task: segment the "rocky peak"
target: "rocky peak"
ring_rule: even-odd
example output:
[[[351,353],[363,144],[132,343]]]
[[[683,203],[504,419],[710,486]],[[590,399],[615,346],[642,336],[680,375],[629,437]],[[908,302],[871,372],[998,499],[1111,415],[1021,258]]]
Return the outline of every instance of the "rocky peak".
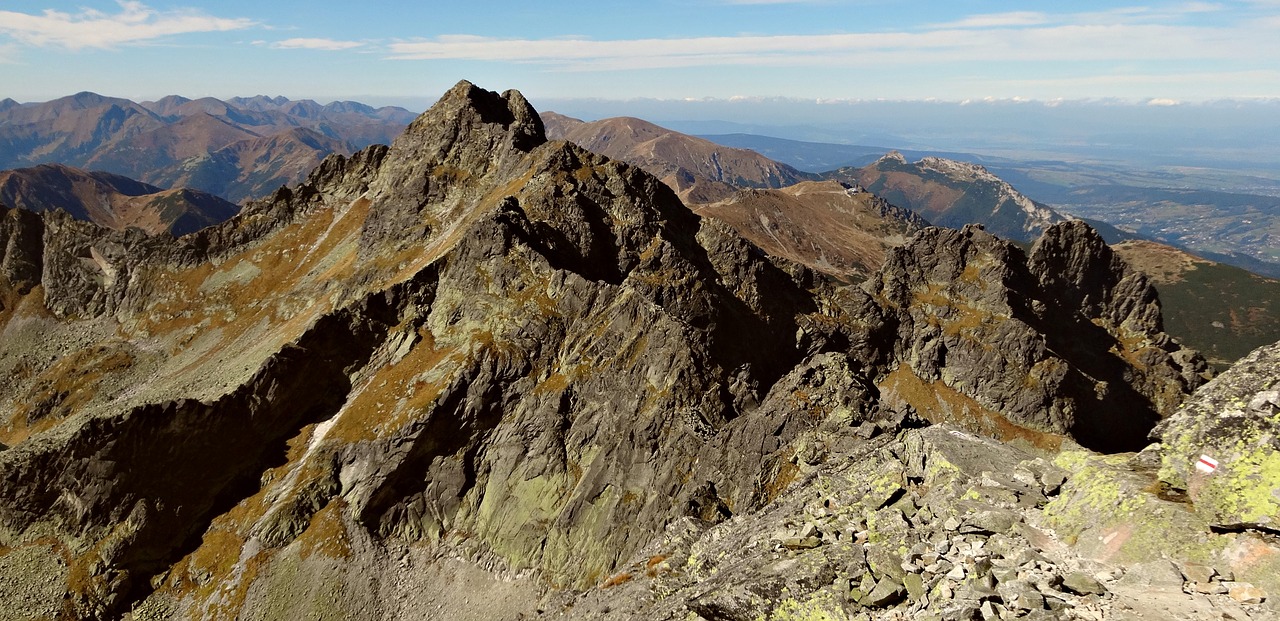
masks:
[[[1083,221],[1073,220],[1049,228],[1034,244],[1030,256],[1029,267],[1044,289],[1055,291],[1074,308],[1078,308],[1090,316],[1103,319],[1112,330],[1124,326],[1132,332],[1156,333],[1163,330],[1159,301],[1156,293],[1145,275],[1130,268],[1106,243],[1094,229]]]
[[[982,179],[986,181],[997,182],[1002,181],[981,165],[933,156],[926,156],[916,163],[923,169],[936,171],[955,178],[971,181]]]
[[[908,163],[904,155],[900,152],[896,150],[892,150],[874,162],[871,166],[879,166],[883,164],[889,164],[904,165]]]
[[[0,203],[0,294],[14,293],[24,295],[40,282],[43,265],[43,222],[39,215],[23,209],[10,208]],[[0,304],[6,303],[0,298]]]
[[[413,121],[392,145],[396,159],[406,158],[456,166],[466,170],[478,172],[485,169],[492,157],[503,157],[511,153],[526,153],[546,141],[545,131],[540,117],[519,91],[509,90],[500,95],[480,88],[464,79],[445,93],[436,104]]]
[[[981,224],[995,234],[1017,241],[1031,242],[1049,226],[1066,218],[1046,206],[1031,200],[1003,180],[979,165],[936,157],[926,157],[912,164],[895,152],[862,169],[843,169],[832,173],[833,177],[850,179],[895,204],[917,211],[934,224],[956,228],[975,223]]]
[[[968,420],[973,430],[995,436],[1053,443],[1053,439],[1038,434],[1070,435],[1082,444],[1102,451],[1135,450],[1142,447],[1148,430],[1206,376],[1205,360],[1159,331],[1159,324],[1139,320],[1148,314],[1155,292],[1099,246],[1100,238],[1083,223],[1071,222],[1049,228],[1031,260],[1017,247],[972,225],[961,230],[927,229],[891,253],[879,274],[864,285],[866,291],[887,305],[898,330],[893,359],[899,365],[881,385],[891,403],[908,404],[934,421]],[[1065,281],[1045,276],[1055,268],[1065,272]],[[1074,261],[1086,261],[1087,266],[1066,267]],[[1084,257],[1099,257],[1100,264],[1089,263]]]

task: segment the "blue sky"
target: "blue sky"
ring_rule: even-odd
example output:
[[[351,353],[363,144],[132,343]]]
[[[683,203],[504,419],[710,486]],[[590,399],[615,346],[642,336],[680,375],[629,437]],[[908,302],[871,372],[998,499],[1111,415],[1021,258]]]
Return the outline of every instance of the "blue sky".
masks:
[[[1077,2],[809,0],[704,0],[641,2],[538,2],[371,2],[219,1],[7,0],[0,5],[0,96],[34,102],[86,90],[142,100],[169,94],[222,97],[261,94],[387,103],[429,101],[462,77],[494,90],[518,88],[532,99],[599,98],[719,99],[785,97],[809,100],[939,99],[950,101],[1023,98],[1043,101],[1118,98],[1159,105],[1230,98],[1280,98],[1280,1],[1147,3]]]

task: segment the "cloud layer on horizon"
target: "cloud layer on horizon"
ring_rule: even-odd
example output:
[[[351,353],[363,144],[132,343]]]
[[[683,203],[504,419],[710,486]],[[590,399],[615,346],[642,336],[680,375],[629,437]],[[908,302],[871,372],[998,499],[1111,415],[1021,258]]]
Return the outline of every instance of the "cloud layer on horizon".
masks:
[[[568,71],[605,71],[729,65],[787,66],[836,66],[847,61],[906,64],[1000,62],[1087,62],[1245,60],[1273,57],[1280,52],[1280,39],[1271,27],[1280,25],[1280,18],[1271,18],[1270,24],[1254,19],[1230,25],[1202,25],[1187,23],[1186,17],[1215,11],[1215,4],[1189,3],[1174,11],[1131,7],[1102,12],[1058,14],[1026,11],[973,15],[954,22],[928,25],[920,29],[883,32],[718,36],[667,38],[601,39],[586,37],[504,38],[467,34],[454,34],[388,44],[389,58],[401,60],[452,60],[537,64]]]

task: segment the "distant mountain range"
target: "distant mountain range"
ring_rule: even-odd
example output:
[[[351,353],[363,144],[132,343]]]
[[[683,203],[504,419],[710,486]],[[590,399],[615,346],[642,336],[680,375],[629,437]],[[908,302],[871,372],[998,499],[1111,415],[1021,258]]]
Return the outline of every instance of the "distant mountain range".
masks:
[[[894,151],[863,168],[844,168],[824,174],[825,177],[857,183],[892,203],[912,209],[937,225],[958,228],[971,223],[980,223],[992,233],[1013,240],[1027,242],[1036,239],[1048,226],[1067,219],[1046,205],[1027,198],[1006,182],[979,165],[936,157],[927,157],[910,164],[901,153]]]
[[[57,164],[44,164],[31,168],[0,171],[0,204],[40,212],[61,209],[78,219],[92,222],[111,229],[120,230],[135,228],[154,234],[165,232],[178,236],[228,220],[239,212],[238,206],[207,192],[187,189],[166,190],[121,176],[103,172],[89,172]]]
[[[541,114],[549,139],[567,140],[594,152],[637,165],[654,175],[673,188],[686,203],[706,203],[724,200],[735,194],[739,188],[779,188],[818,177],[770,159],[754,151],[725,147],[704,139],[679,133],[636,118],[619,117],[587,122],[551,112]]]
[[[137,102],[85,92],[47,102],[22,104],[7,99],[0,107],[0,169],[21,168],[48,162],[118,174],[163,187],[189,187],[213,193],[234,202],[269,194],[281,185],[296,184],[329,153],[349,153],[370,144],[390,142],[416,115],[399,107],[376,108],[353,102],[335,102],[323,106],[311,100],[293,101],[280,97],[235,98],[225,101],[212,98],[190,99],[172,95],[154,102]]]
[[[1158,169],[1139,169],[1112,161],[1031,159],[1020,160],[976,154],[901,150],[905,159],[915,161],[934,156],[979,165],[1016,187],[1019,191],[1062,213],[1085,218],[1111,241],[1140,236],[1187,249],[1201,256],[1280,279],[1280,187],[1274,179],[1258,175],[1245,168],[1233,170],[1170,166]],[[753,134],[740,133],[701,136],[723,146],[751,149],[801,170],[816,173],[838,169],[864,169],[890,149],[885,147],[800,141]]]
[[[753,150],[774,160],[785,163],[805,172],[818,173],[849,167],[862,167],[871,164],[890,151],[899,151],[906,159],[915,160],[930,156],[985,164],[1009,161],[1002,158],[985,156],[971,153],[930,150],[924,151],[881,146],[811,142],[743,133],[727,134],[701,134],[697,137],[725,146]]]

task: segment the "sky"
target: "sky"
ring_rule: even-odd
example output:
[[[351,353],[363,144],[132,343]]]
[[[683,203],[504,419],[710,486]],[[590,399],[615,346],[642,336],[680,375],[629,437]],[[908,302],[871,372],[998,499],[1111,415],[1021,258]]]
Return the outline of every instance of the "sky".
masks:
[[[348,99],[420,109],[461,78],[493,90],[518,89],[532,100],[741,100],[781,98],[821,103],[873,100],[1011,101],[1121,100],[1156,106],[1227,99],[1280,98],[1280,0],[1233,2],[1028,2],[973,0],[700,0],[637,2],[550,0],[535,3],[470,0],[466,2],[234,0],[35,0],[6,0],[0,4],[0,97],[39,102],[85,90],[143,101],[167,95],[230,97],[262,94],[322,100]]]

